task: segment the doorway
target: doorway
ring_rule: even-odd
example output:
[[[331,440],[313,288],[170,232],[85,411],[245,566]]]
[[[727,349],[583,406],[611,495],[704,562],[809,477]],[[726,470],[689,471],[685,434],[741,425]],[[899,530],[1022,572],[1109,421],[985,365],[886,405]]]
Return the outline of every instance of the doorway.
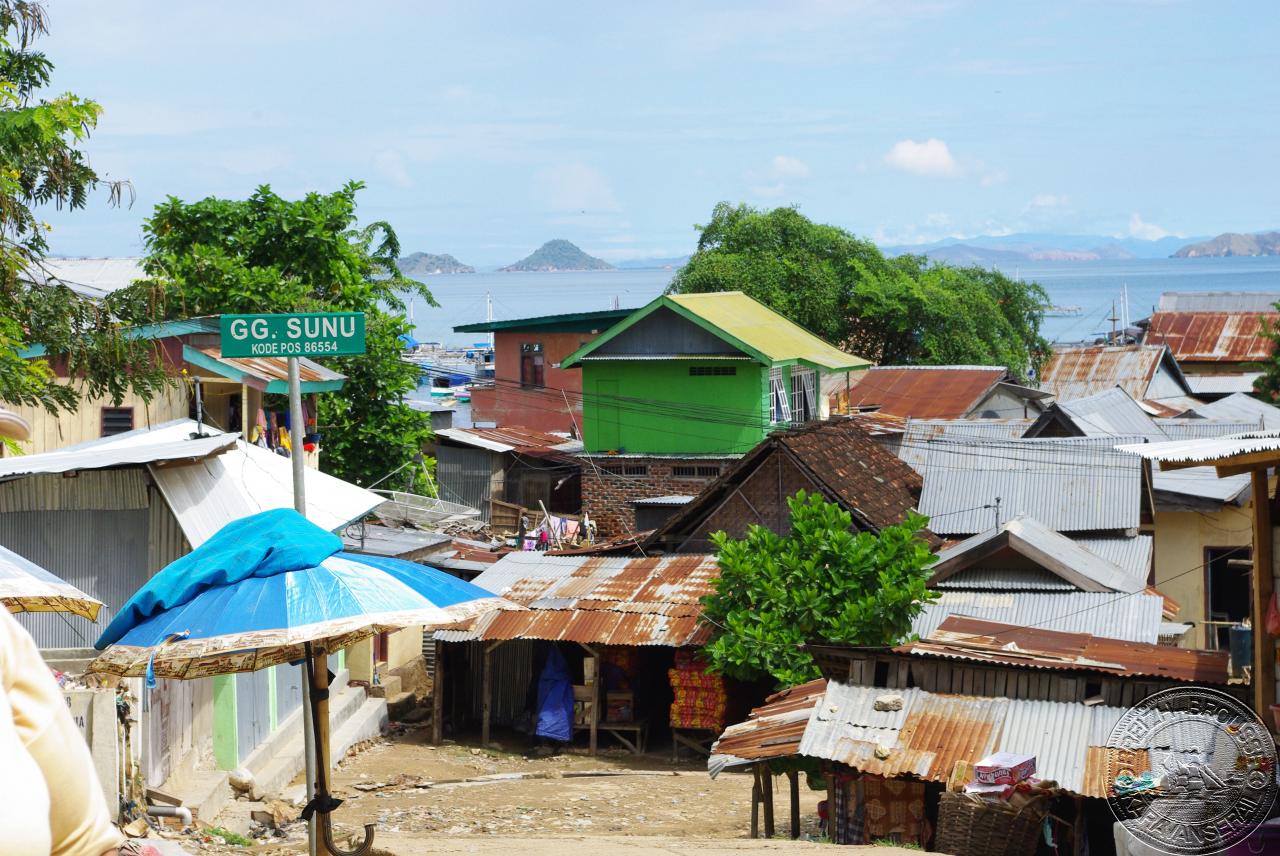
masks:
[[[1205,547],[1205,604],[1206,608],[1205,647],[1212,650],[1229,650],[1229,627],[1250,617],[1252,605],[1252,564],[1250,547],[1238,546],[1234,547]]]

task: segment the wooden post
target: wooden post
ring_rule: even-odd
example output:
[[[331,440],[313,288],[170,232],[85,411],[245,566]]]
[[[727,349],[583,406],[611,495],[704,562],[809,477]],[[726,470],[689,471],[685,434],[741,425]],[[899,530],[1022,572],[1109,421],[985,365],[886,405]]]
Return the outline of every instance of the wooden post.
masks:
[[[760,772],[758,767],[752,766],[753,780],[751,795],[751,805],[750,838],[757,839],[760,837],[759,820],[759,810],[761,799],[761,793]]]
[[[327,696],[329,681],[326,654],[318,654],[313,657],[313,688],[322,696],[316,703],[318,737],[319,749],[316,760],[318,774],[321,770],[324,780],[331,785],[330,731],[329,722],[329,702]],[[317,856],[329,856],[329,852],[321,836],[317,836],[316,845]]]
[[[249,427],[250,423],[248,386],[242,383],[240,392],[241,412],[241,436],[245,443],[249,442]],[[254,416],[254,423],[256,426],[256,413]]]
[[[790,836],[792,840],[800,839],[801,831],[800,802],[800,793],[798,779],[798,771],[790,769],[787,773],[789,784],[790,810]]]
[[[1274,640],[1266,628],[1266,611],[1272,596],[1274,575],[1273,558],[1273,535],[1267,469],[1263,467],[1251,471],[1254,519],[1252,607],[1252,622],[1254,639],[1252,672],[1253,692],[1256,713],[1269,728],[1274,727],[1270,707],[1275,701],[1275,659]]]
[[[602,683],[601,659],[598,653],[591,651],[591,656],[594,663],[594,673],[591,693],[592,697],[591,704],[592,708],[591,713],[589,739],[589,754],[593,757],[597,755],[598,743],[598,727],[601,717],[601,700],[600,687]]]
[[[762,792],[764,823],[764,837],[771,840],[775,834],[774,811],[773,778],[772,773],[767,764],[761,764],[759,767],[762,785]]]
[[[482,662],[482,730],[481,737],[482,747],[488,748],[490,738],[491,702],[491,654],[493,649],[491,645],[485,644],[483,649]]]
[[[837,828],[836,821],[835,778],[834,765],[828,764],[825,770],[827,789],[827,835],[832,843],[841,843],[836,840],[836,832]]]
[[[444,693],[444,643],[440,641],[434,641],[434,671],[432,689],[432,745],[440,745],[443,739]]]

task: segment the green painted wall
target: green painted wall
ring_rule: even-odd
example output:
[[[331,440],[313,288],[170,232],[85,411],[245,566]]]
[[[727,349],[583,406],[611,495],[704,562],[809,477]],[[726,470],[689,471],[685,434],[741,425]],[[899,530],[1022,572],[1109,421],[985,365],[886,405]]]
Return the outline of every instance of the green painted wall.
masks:
[[[584,361],[583,368],[584,407],[583,416],[584,445],[587,452],[615,451],[650,454],[705,453],[744,453],[759,443],[769,431],[767,410],[768,368],[753,362],[713,360],[628,361]],[[737,373],[732,376],[689,376],[690,366],[733,366]],[[702,409],[708,418],[700,422],[695,414]],[[614,404],[609,396],[631,399]]]
[[[237,731],[235,674],[214,676],[213,681],[213,745],[215,761],[219,769],[234,770],[239,766]]]

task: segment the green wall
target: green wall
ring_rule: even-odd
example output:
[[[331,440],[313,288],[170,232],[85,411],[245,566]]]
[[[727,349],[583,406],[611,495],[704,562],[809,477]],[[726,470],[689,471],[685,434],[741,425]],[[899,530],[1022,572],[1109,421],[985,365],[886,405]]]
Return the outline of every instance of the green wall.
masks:
[[[696,453],[744,453],[759,443],[769,431],[767,410],[768,368],[754,362],[714,360],[622,360],[583,362],[584,419],[584,445],[587,452],[614,451],[653,454]],[[732,376],[689,376],[690,366],[733,366],[737,373]],[[696,413],[704,410],[709,421],[698,421]],[[631,400],[613,404],[610,398],[615,396]]]

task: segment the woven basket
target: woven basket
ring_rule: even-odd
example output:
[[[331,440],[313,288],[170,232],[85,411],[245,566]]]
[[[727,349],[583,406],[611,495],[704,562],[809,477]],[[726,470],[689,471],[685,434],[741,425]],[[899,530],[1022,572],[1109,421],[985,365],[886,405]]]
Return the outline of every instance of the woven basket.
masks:
[[[941,794],[940,800],[935,850],[954,856],[1034,856],[1044,817],[1048,809],[1048,798],[1040,795],[1017,810],[1002,800],[985,799],[963,793],[947,791]]]

